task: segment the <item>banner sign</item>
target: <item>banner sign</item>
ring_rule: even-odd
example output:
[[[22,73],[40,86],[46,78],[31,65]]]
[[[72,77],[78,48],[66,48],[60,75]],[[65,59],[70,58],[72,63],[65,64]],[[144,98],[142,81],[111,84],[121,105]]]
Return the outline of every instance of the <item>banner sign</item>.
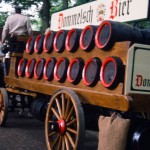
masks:
[[[131,21],[144,19],[148,18],[148,16],[149,0],[99,0],[91,2],[85,4],[58,12],[53,14],[51,20],[51,30],[58,31],[56,30],[64,29],[79,28],[83,28],[87,25],[98,25],[104,20],[112,20],[116,21],[125,22]]]
[[[142,94],[149,94],[150,96],[150,66],[149,68],[150,62],[150,46],[146,45],[138,44],[134,44],[128,51],[128,57],[126,73],[126,77],[125,94],[127,95],[135,93]]]

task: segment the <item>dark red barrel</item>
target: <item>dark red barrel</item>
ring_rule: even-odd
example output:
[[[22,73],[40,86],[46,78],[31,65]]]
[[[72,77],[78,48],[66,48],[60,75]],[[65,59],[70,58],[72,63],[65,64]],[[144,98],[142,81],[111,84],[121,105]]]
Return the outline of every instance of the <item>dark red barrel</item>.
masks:
[[[80,47],[82,50],[89,51],[93,49],[95,45],[95,40],[94,39],[97,27],[95,26],[89,25],[85,27],[82,31],[80,37],[80,42],[79,40]]]
[[[47,59],[45,64],[43,73],[44,77],[45,80],[49,80],[49,81],[53,80],[54,74],[54,68],[56,63],[56,59],[53,57]]]
[[[26,47],[26,52],[30,54],[32,54],[34,51],[34,45],[36,37],[34,36],[33,36],[29,37],[29,39],[27,40]]]
[[[18,76],[24,77],[23,76],[25,75],[25,71],[26,65],[28,60],[26,58],[22,58],[19,62],[17,72]]]
[[[41,79],[43,76],[43,71],[45,63],[45,59],[43,58],[41,58],[37,60],[34,68],[34,77],[37,79]]]
[[[124,78],[124,66],[122,60],[118,57],[110,57],[106,59],[102,64],[102,66],[100,72],[100,80],[103,86],[110,89],[114,89],[120,82],[123,82]]]
[[[54,79],[60,82],[64,82],[66,80],[67,76],[67,71],[69,63],[69,60],[66,58],[62,57],[56,62],[54,70]]]
[[[67,34],[67,31],[65,30],[59,30],[56,34],[54,40],[53,46],[55,51],[58,52],[62,52],[65,48],[65,42]]]
[[[101,60],[99,58],[95,57],[94,58],[90,58],[89,61],[88,59],[84,66],[82,74],[82,76],[84,83],[88,86],[95,86],[99,80],[99,74],[101,66]]]
[[[25,72],[25,76],[28,78],[32,78],[34,74],[34,69],[36,61],[33,57],[32,59],[29,59],[26,66]]]
[[[143,43],[144,41],[143,35],[140,29],[136,28],[131,25],[124,23],[112,21],[106,21],[108,20],[104,21],[103,21],[97,29],[95,37],[95,43],[97,47],[103,50],[107,50],[111,49],[115,42],[130,41],[132,41],[134,43]]]
[[[43,48],[44,52],[49,53],[50,51],[51,53],[53,49],[53,45],[55,34],[57,34],[53,31],[49,31],[45,36],[43,44]]]
[[[84,62],[82,58],[74,58],[70,63],[68,67],[67,73],[67,77],[68,81],[74,84],[77,84],[81,81],[82,77],[82,72],[84,64]]]
[[[41,34],[37,36],[35,42],[34,47],[34,51],[39,54],[43,51],[43,47],[44,35]]]
[[[66,50],[70,52],[74,52],[78,49],[79,45],[79,41],[81,30],[82,29],[76,29],[74,28],[68,31],[65,43]]]

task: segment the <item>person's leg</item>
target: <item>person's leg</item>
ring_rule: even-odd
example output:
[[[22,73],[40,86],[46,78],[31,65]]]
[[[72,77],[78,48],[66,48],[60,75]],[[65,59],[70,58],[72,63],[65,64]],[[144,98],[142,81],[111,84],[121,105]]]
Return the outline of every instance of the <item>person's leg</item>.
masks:
[[[11,54],[13,52],[15,52],[17,43],[17,37],[15,35],[13,38],[12,36],[9,40],[9,45]]]

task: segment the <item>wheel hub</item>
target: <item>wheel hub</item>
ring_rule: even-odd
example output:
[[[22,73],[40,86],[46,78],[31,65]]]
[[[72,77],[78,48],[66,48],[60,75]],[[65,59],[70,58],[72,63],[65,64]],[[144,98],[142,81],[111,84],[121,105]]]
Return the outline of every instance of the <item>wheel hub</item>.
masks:
[[[62,119],[59,120],[55,122],[51,122],[50,125],[50,130],[53,132],[57,132],[63,135],[65,132],[66,128],[66,124],[64,120]]]
[[[64,134],[66,129],[66,124],[64,120],[62,119],[61,119],[57,121],[59,126],[59,132],[60,134]]]

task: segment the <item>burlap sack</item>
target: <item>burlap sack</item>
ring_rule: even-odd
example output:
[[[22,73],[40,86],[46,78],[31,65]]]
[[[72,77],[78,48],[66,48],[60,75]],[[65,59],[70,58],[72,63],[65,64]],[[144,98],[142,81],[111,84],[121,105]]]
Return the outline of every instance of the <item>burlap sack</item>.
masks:
[[[126,146],[127,136],[130,124],[130,120],[128,119],[124,119],[119,117],[115,114],[110,117],[106,117],[102,116],[99,117],[99,137],[98,150],[125,150],[126,148]]]

